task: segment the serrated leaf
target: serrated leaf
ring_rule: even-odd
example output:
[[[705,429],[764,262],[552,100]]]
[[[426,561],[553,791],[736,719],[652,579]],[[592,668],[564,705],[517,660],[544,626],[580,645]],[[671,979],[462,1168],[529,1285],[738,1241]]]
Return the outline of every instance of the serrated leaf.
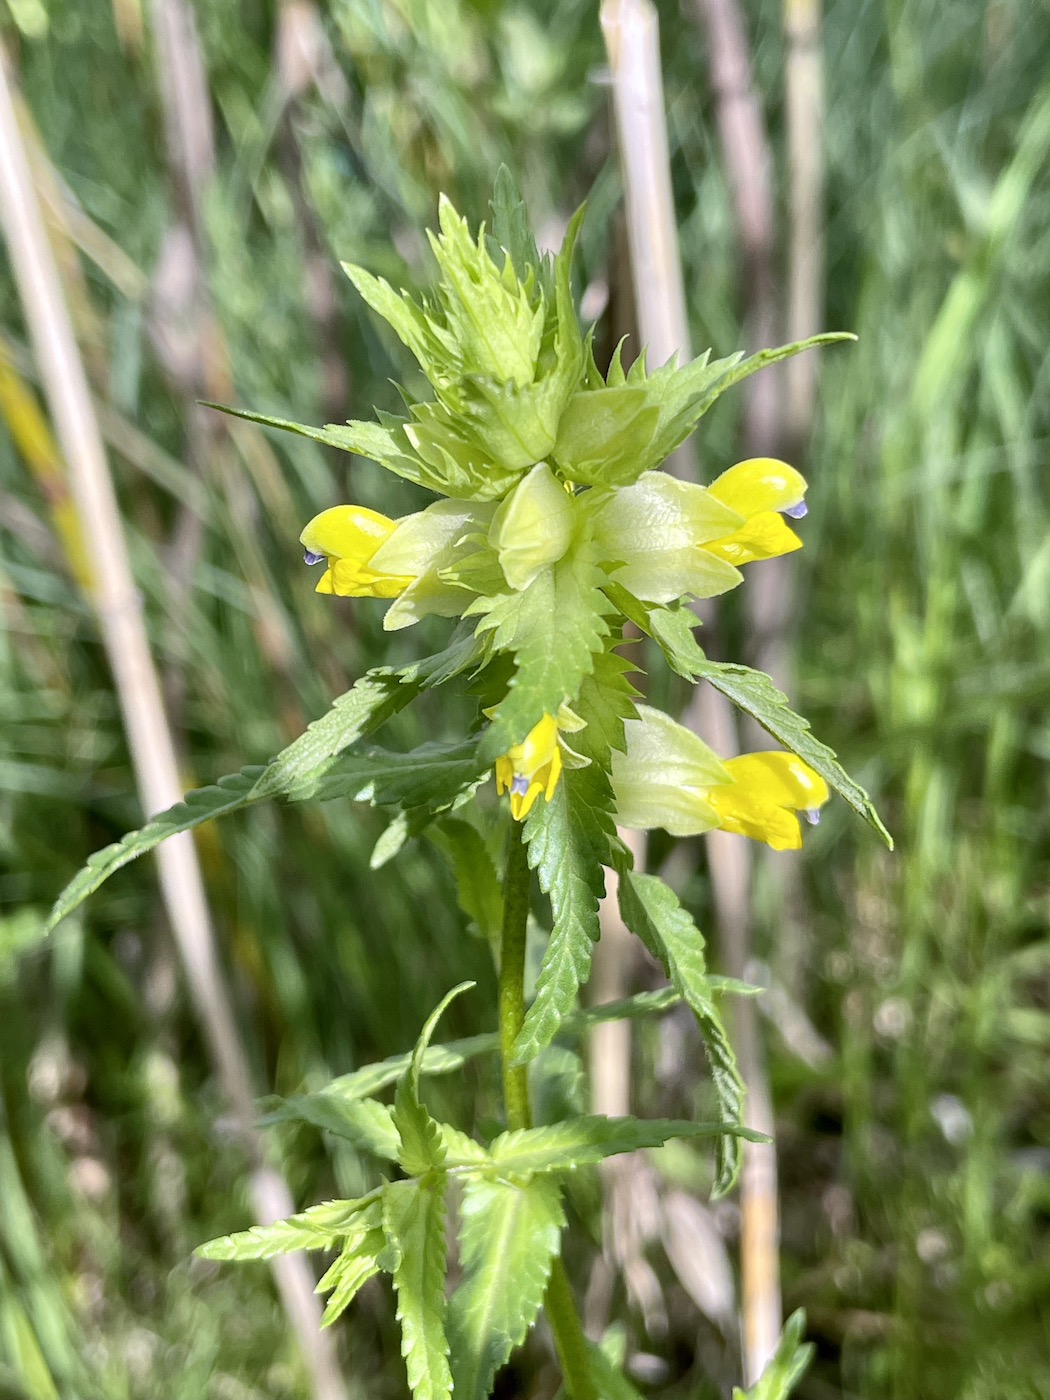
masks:
[[[674,1138],[717,1138],[728,1132],[724,1124],[695,1123],[689,1120],[644,1120],[630,1117],[610,1118],[599,1115],[585,1115],[543,1127],[507,1132],[494,1139],[489,1149],[491,1164],[486,1170],[503,1178],[526,1178],[535,1173],[560,1173],[596,1163],[610,1156],[658,1147]],[[736,1124],[728,1131],[751,1140],[765,1141],[764,1137]]]
[[[268,1102],[267,1111],[261,1122],[261,1126],[294,1121],[304,1122],[329,1132],[351,1143],[357,1148],[384,1160],[395,1161],[399,1159],[401,1144],[390,1107],[370,1098],[348,1100],[320,1091],[313,1093]]]
[[[371,671],[348,692],[337,700],[326,714],[312,723],[300,737],[268,763],[253,793],[258,798],[274,795],[286,790],[301,774],[308,773],[374,729],[409,703],[421,691],[441,683],[467,669],[476,658],[477,644],[473,637],[460,631],[444,651],[411,664],[397,671],[381,668]]]
[[[185,799],[119,841],[93,854],[56,900],[45,927],[48,933],[119,869],[173,835],[268,798],[296,793],[297,799],[317,795],[311,784],[322,781],[328,761],[402,709],[422,690],[467,669],[477,650],[473,637],[460,636],[442,653],[397,671],[382,667],[369,672],[296,740],[267,764],[251,766],[212,785],[189,793]]]
[[[334,1247],[343,1239],[361,1236],[377,1224],[381,1192],[381,1188],[361,1198],[321,1203],[285,1220],[266,1225],[254,1226],[245,1231],[213,1240],[199,1246],[194,1252],[201,1258],[212,1260],[262,1260],[303,1249],[325,1249]]]
[[[357,1239],[350,1241],[316,1286],[316,1293],[330,1293],[322,1319],[322,1327],[329,1328],[346,1309],[364,1284],[380,1271],[379,1258],[386,1244],[386,1238],[382,1228],[376,1227]]]
[[[422,1061],[439,1019],[454,998],[475,986],[475,982],[464,982],[450,990],[427,1019],[409,1061],[408,1067],[398,1083],[393,1113],[393,1123],[401,1139],[400,1164],[408,1175],[420,1175],[442,1166],[446,1154],[439,1126],[423,1106],[419,1096],[419,1083]]]
[[[442,338],[439,330],[405,290],[396,293],[385,279],[377,277],[360,266],[344,262],[341,267],[368,306],[387,322],[401,341],[410,351],[431,383],[440,379],[446,364],[448,348]]]
[[[411,1064],[411,1054],[401,1054],[361,1068],[332,1080],[321,1093],[350,1100],[373,1096],[401,1078]],[[494,1033],[487,1033],[428,1048],[420,1063],[420,1074],[444,1074],[456,1072],[468,1061],[482,1054],[489,1053],[498,1048],[498,1036]]]
[[[384,413],[381,422],[352,421],[345,424],[330,424],[320,428],[281,418],[205,401],[205,405],[227,415],[308,438],[324,445],[372,460],[401,477],[429,490],[443,491],[443,476],[417,454],[404,430],[408,421]]]
[[[745,359],[740,353],[711,362],[708,352],[680,368],[673,360],[650,374],[645,371],[644,357],[634,363],[626,381],[628,387],[644,387],[648,402],[658,408],[659,419],[646,449],[635,460],[635,471],[617,484],[628,485],[645,471],[658,467],[693,431],[702,416],[724,392],[759,370],[814,347],[856,338],[846,333],[829,333],[791,344],[762,351]]]
[[[619,882],[619,903],[624,922],[662,963],[671,981],[694,1013],[705,1045],[722,1121],[727,1130],[738,1128],[742,1117],[744,1091],[734,1056],[707,975],[703,936],[672,890],[656,876],[624,871]],[[719,1140],[715,1195],[723,1195],[734,1185],[739,1169],[739,1148],[735,1137],[729,1132]]]
[[[524,1185],[485,1179],[468,1180],[464,1190],[460,1214],[460,1254],[465,1277],[449,1303],[448,1326],[455,1400],[486,1400],[496,1373],[523,1339],[535,1320],[541,1306],[553,1258],[557,1253],[564,1217],[559,1188],[553,1180],[541,1177]]]
[[[585,731],[574,739],[575,746],[602,769],[608,771],[613,750],[625,752],[624,722],[638,717],[634,701],[640,694],[627,677],[637,670],[634,664],[613,650],[607,650],[596,657],[593,673],[583,679],[574,709],[586,725]]]
[[[741,665],[709,661],[696,641],[692,630],[697,621],[688,608],[647,606],[617,584],[606,584],[606,593],[615,606],[658,643],[671,669],[689,681],[707,680],[783,745],[808,763],[893,849],[893,841],[866,791],[844,770],[833,750],[813,735],[809,722],[790,708],[788,699],[765,673]]]
[[[604,614],[610,609],[601,587],[605,580],[586,550],[578,550],[541,574],[521,593],[503,595],[492,601],[478,626],[478,636],[486,636],[494,650],[513,654],[517,667],[504,700],[500,703],[479,746],[479,758],[490,763],[523,738],[545,714],[556,714],[561,704],[576,698],[583,677],[591,672],[609,630]]]
[[[460,907],[485,939],[493,943],[500,935],[503,916],[502,887],[491,855],[480,832],[470,822],[458,817],[445,817],[429,828],[428,837],[448,858],[453,870]]]
[[[501,164],[497,172],[491,204],[492,214],[492,236],[497,246],[509,255],[519,280],[525,282],[530,271],[538,275],[544,265],[528,222],[525,205],[511,173],[505,164]]]
[[[632,1019],[665,1012],[681,1002],[682,996],[673,987],[634,994],[627,998],[574,1012],[563,1021],[561,1030],[570,1035],[584,1035],[593,1025],[617,1019]],[[351,1102],[372,1096],[397,1081],[408,1068],[411,1057],[405,1053],[365,1067],[336,1079],[311,1097]],[[455,1073],[471,1060],[498,1051],[499,1041],[497,1033],[486,1033],[443,1044],[429,1046],[420,1064],[420,1074],[437,1075]],[[759,995],[763,989],[730,978],[712,977],[708,980],[713,994]],[[299,1118],[298,1099],[289,1097],[267,1111],[265,1122],[293,1121]]]
[[[579,987],[588,976],[594,946],[600,935],[598,908],[605,889],[603,865],[610,861],[611,818],[607,815],[612,803],[606,774],[594,766],[565,771],[552,798],[533,807],[524,829],[529,861],[551,903],[554,921],[537,980],[534,998],[513,1048],[514,1061],[518,1063],[534,1058],[553,1038],[564,1019],[574,1007]]]
[[[816,1349],[813,1343],[803,1343],[806,1323],[805,1311],[799,1309],[786,1321],[776,1352],[757,1381],[746,1392],[734,1387],[734,1400],[786,1400],[810,1365]]]
[[[387,1184],[383,1190],[383,1228],[391,1257],[393,1281],[397,1296],[397,1316],[401,1326],[401,1352],[405,1360],[409,1385],[415,1400],[448,1400],[452,1393],[452,1378],[448,1359],[449,1347],[445,1329],[446,1220],[443,1176],[422,1181],[407,1181]]]
[[[445,1164],[449,1170],[456,1168],[470,1169],[488,1164],[488,1153],[486,1148],[462,1131],[447,1123],[441,1122],[439,1126],[445,1151]]]
[[[565,478],[575,483],[612,487],[629,484],[637,479],[637,462],[653,438],[659,416],[659,408],[647,402],[646,389],[624,385],[577,392],[569,399],[559,423],[557,440],[552,454]]]
[[[467,789],[483,780],[489,770],[478,761],[476,739],[457,742],[430,741],[402,753],[376,746],[359,746],[350,753],[334,758],[307,776],[282,795],[291,800],[328,801],[341,798],[368,802],[378,806],[395,806],[439,811],[448,807]]]

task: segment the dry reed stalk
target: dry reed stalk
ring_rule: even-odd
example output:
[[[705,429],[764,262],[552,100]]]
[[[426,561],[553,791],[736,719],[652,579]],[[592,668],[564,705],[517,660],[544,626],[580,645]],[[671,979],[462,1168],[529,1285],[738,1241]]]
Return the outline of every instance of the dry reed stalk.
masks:
[[[821,24],[821,0],[784,0],[783,25],[786,40],[785,95],[789,211],[786,339],[802,340],[818,333],[824,326],[824,290],[826,271],[824,196],[825,172],[824,124],[825,106]],[[805,453],[808,448],[815,410],[820,364],[819,350],[792,358],[784,367],[786,436],[792,451]]]
[[[691,351],[673,203],[655,11],[647,0],[608,0],[601,13],[613,80],[639,329],[655,367],[677,352],[685,360]],[[779,1337],[780,1311],[775,1154],[769,1148],[761,1155],[745,1150],[742,1178],[743,1239],[742,1243],[744,1370],[750,1380],[760,1372]],[[748,959],[751,858],[746,845],[719,831],[705,837],[716,919],[727,970],[740,977]],[[749,1126],[770,1132],[772,1119],[753,1010],[748,1002],[737,1020],[737,1043],[743,1077],[749,1091],[744,1115]],[[700,686],[683,719],[726,757],[739,751],[736,720],[730,704],[710,686]],[[668,465],[677,474],[695,478],[697,471],[693,444],[685,444]],[[755,204],[753,243],[760,252],[765,236],[760,203]]]
[[[776,344],[777,290],[774,262],[775,228],[772,155],[759,98],[753,84],[745,17],[737,0],[695,0],[698,15],[707,37],[716,115],[742,255],[742,284],[745,290],[745,343],[752,350]],[[741,1180],[741,1261],[744,1373],[748,1384],[757,1380],[775,1350],[780,1335],[782,1308],[779,1269],[779,1212],[776,1149],[773,1144],[744,1144]],[[748,580],[746,598],[753,662],[783,681],[786,668],[785,640],[792,611],[782,560],[768,562]],[[772,1137],[775,1124],[756,1007],[746,998],[735,1007],[736,1044],[747,1095],[746,1124]],[[744,439],[746,456],[774,455],[781,432],[781,378],[775,368],[753,377],[744,386]],[[732,853],[732,839],[715,832],[708,838],[714,882],[732,882],[733,893],[749,884],[752,856]],[[750,955],[750,919],[734,919],[724,928],[724,947],[729,975],[746,978]]]
[[[70,474],[70,487],[83,525],[94,584],[91,598],[114,679],[142,805],[147,815],[165,809],[182,797],[172,734],[164,712],[158,675],[150,653],[140,597],[132,574],[123,527],[99,428],[15,112],[5,53],[0,49],[0,219],[58,440]],[[158,847],[157,860],[162,895],[190,989],[221,1082],[251,1162],[250,1190],[257,1217],[262,1223],[290,1213],[295,1209],[285,1181],[265,1162],[263,1146],[254,1128],[255,1111],[251,1076],[226,989],[192,836],[182,833]],[[273,1272],[312,1376],[317,1400],[342,1400],[344,1393],[329,1342],[319,1334],[320,1307],[313,1293],[313,1279],[303,1256],[288,1256]]]

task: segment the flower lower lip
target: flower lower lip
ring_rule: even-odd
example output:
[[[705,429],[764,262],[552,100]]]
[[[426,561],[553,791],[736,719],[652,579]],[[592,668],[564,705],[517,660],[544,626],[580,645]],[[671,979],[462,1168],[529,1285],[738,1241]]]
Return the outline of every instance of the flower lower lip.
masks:
[[[325,557],[324,554],[306,550],[304,554],[304,561],[307,565],[312,566],[322,563]]]

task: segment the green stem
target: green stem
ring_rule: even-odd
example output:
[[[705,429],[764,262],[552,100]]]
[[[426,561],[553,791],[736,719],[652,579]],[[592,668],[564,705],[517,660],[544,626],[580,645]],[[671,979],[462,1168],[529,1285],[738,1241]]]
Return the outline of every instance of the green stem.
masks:
[[[531,876],[520,822],[511,821],[504,884],[504,905],[499,978],[499,1024],[504,1098],[508,1127],[513,1130],[531,1127],[531,1114],[528,1091],[527,1065],[514,1063],[513,1049],[524,1020],[524,984],[527,925]]]
[[[512,822],[504,881],[504,914],[502,931],[498,999],[502,1074],[507,1123],[511,1130],[526,1129],[532,1126],[526,1065],[513,1063],[513,1049],[525,1018],[524,989],[526,938],[531,876],[520,822]],[[591,1374],[585,1336],[561,1257],[554,1260],[545,1298],[545,1309],[551,1327],[567,1391],[572,1400],[599,1400]]]

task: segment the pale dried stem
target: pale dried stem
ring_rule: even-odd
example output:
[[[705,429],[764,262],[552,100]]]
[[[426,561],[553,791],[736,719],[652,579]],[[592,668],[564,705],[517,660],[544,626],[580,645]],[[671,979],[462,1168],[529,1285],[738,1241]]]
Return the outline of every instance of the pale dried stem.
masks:
[[[70,474],[70,487],[86,533],[94,583],[92,600],[115,684],[142,805],[148,815],[174,804],[182,795],[173,739],[164,713],[158,676],[149,648],[141,600],[132,575],[121,518],[89,389],[15,115],[5,56],[0,50],[0,219],[54,425]],[[294,1207],[286,1183],[264,1161],[262,1144],[254,1129],[254,1098],[250,1073],[226,989],[192,836],[184,834],[169,839],[156,851],[161,891],[191,993],[221,1082],[251,1162],[251,1193],[261,1222],[292,1213]],[[290,1257],[274,1273],[313,1376],[318,1400],[340,1400],[344,1393],[333,1365],[322,1364],[331,1346],[318,1344],[319,1311],[305,1259]]]
[[[785,92],[788,198],[787,260],[787,341],[803,340],[824,328],[825,239],[824,216],[824,97],[820,0],[784,0],[783,23],[786,41]],[[796,564],[790,556],[772,562],[762,614],[756,665],[767,671],[785,691],[793,690],[795,650],[793,642]],[[821,361],[819,351],[809,351],[783,365],[785,455],[805,471],[807,467]],[[807,938],[806,902],[797,860],[784,865],[781,886],[782,924],[775,963],[790,995],[801,1001],[806,984],[805,971],[811,954]]]
[[[787,340],[802,340],[818,333],[823,328],[826,248],[824,205],[825,166],[824,133],[825,109],[820,0],[784,0],[783,21],[786,40],[785,91],[789,213]],[[787,437],[793,451],[806,452],[812,430],[820,365],[820,351],[813,351],[786,362],[785,371]]]
[[[690,353],[687,318],[670,185],[667,139],[660,80],[655,11],[640,0],[605,5],[602,18],[612,71],[640,329],[655,366],[678,350],[684,359]],[[725,0],[699,5],[711,42],[714,87],[750,292],[747,333],[750,344],[771,344],[775,338],[776,304],[772,256],[774,233],[769,148],[751,85],[746,37],[738,10]],[[759,1375],[780,1334],[780,1309],[775,1150],[746,1148],[742,1178],[744,1370],[750,1380]],[[727,969],[739,977],[748,963],[750,931],[749,900],[751,857],[741,842],[714,832],[707,840],[715,912]],[[737,1043],[748,1096],[745,1120],[765,1133],[772,1130],[772,1115],[754,1011],[748,1003],[737,1019]],[[727,702],[709,687],[700,687],[687,718],[726,757],[739,751],[735,715]],[[777,429],[779,410],[776,379],[765,374],[752,379],[745,409],[747,439],[767,452]],[[689,455],[682,454],[671,469],[694,476]]]
[[[640,332],[655,367],[677,352],[686,360],[691,351],[672,196],[655,11],[645,0],[623,0],[603,6],[602,19],[611,66]],[[752,1377],[774,1348],[780,1330],[775,1157],[769,1148],[762,1154],[745,1153],[742,1187],[745,1244],[742,1252],[745,1370]],[[740,840],[717,832],[706,838],[716,920],[728,971],[739,977],[748,959],[750,853]],[[749,1090],[745,1116],[749,1125],[768,1132],[773,1126],[753,1011],[748,1003],[736,1026],[742,1073]],[[727,757],[739,751],[734,712],[728,702],[710,686],[700,686],[684,719]],[[747,189],[749,218],[746,245],[750,264],[761,270],[773,237],[764,202]],[[687,478],[697,476],[693,444],[686,445],[669,467]],[[760,423],[776,414],[767,389],[762,396],[749,402],[749,416]],[[727,114],[731,126],[753,140],[755,135],[738,113]],[[760,310],[772,325],[769,283],[761,289]],[[728,69],[719,76],[726,84],[734,79]]]
[[[753,83],[745,17],[737,0],[697,0],[697,12],[707,36],[718,127],[743,260],[744,318],[747,349],[757,349],[776,343],[777,291],[774,263],[775,221],[771,149],[759,98]],[[779,1272],[779,1217],[776,1148],[771,1144],[744,1144],[741,1183],[741,1258],[744,1373],[748,1384],[757,1380],[775,1350],[781,1329],[782,1305]],[[746,598],[753,661],[764,670],[772,664],[782,675],[786,667],[785,638],[790,617],[790,589],[781,560],[764,564],[748,582]],[[774,1120],[756,1007],[745,999],[735,1009],[736,1044],[747,1094],[746,1123],[772,1137]],[[752,378],[744,386],[744,437],[747,456],[774,454],[782,431],[782,378],[774,368]],[[713,832],[708,838],[713,880],[732,883],[732,900],[750,884],[752,862],[750,850],[741,855],[733,838]],[[751,932],[749,919],[732,917],[723,928],[723,946],[729,975],[744,977],[750,960]]]

